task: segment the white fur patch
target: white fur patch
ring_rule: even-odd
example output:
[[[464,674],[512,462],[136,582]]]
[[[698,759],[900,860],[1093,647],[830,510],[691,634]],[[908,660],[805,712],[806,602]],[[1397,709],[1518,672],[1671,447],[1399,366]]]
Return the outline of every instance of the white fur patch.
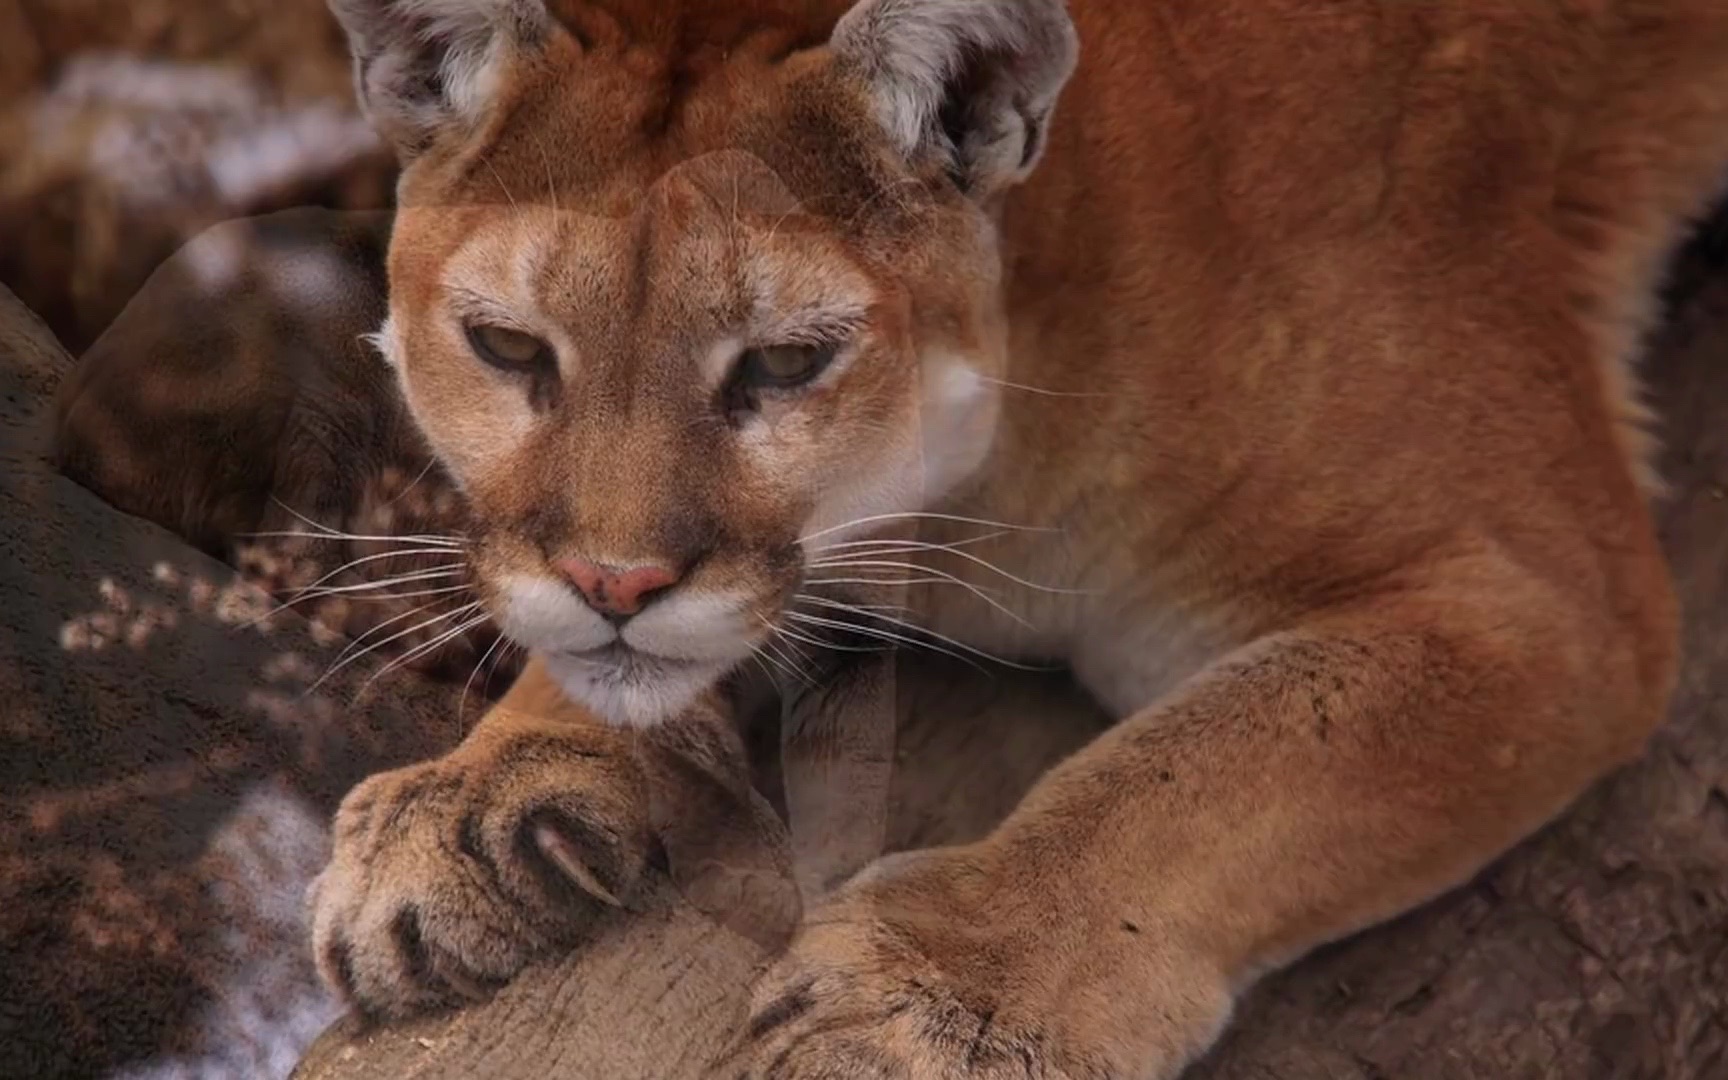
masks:
[[[744,660],[765,630],[750,614],[752,596],[736,593],[690,592],[676,591],[655,600],[622,627],[621,637],[628,646],[659,657],[703,663],[735,663]]]
[[[621,634],[562,583],[549,578],[514,575],[503,580],[496,616],[500,627],[511,638],[535,652],[569,697],[617,725],[642,727],[657,724],[687,708],[730,669],[747,658],[759,633],[748,627],[748,598],[727,594],[673,595],[660,599],[625,624]],[[638,653],[615,661],[580,655],[620,640]]]
[[[541,652],[581,652],[601,648],[615,641],[617,636],[611,624],[582,601],[569,586],[552,578],[511,575],[501,582],[500,599],[495,612],[499,625],[508,636],[533,650]]]
[[[710,386],[719,386],[725,379],[745,349],[745,344],[741,339],[734,337],[727,337],[715,343],[706,353],[700,365],[700,369],[704,379]]]
[[[362,335],[362,340],[368,344],[393,368],[400,372],[403,366],[402,361],[403,352],[398,328],[393,316],[387,316],[377,332]]]
[[[547,671],[571,699],[584,705],[612,724],[625,727],[647,728],[668,721],[689,708],[726,673],[729,665],[666,664],[647,661],[645,666],[633,670],[576,657],[552,654],[543,657]]]
[[[1096,614],[1086,621],[1086,630],[1073,645],[1071,661],[1076,678],[1113,717],[1124,718],[1156,702],[1209,663],[1229,652],[1235,644],[1228,636],[1191,615],[1138,602],[1124,608],[1132,614],[1125,618]]]
[[[985,378],[958,356],[939,352],[925,359],[923,391],[918,402],[917,427],[876,466],[860,470],[855,483],[823,492],[801,535],[820,538],[824,545],[879,531],[894,517],[928,509],[972,475],[985,462],[993,446],[1000,399],[1000,384]]]
[[[944,496],[979,469],[993,447],[1001,393],[999,384],[989,381],[960,357],[941,355],[928,360],[920,419],[923,486],[931,499]]]

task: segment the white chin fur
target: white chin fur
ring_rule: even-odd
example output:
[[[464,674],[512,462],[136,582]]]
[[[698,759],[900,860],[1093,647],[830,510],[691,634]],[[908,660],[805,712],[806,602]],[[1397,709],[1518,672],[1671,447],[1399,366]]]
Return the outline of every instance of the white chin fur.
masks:
[[[551,579],[515,575],[503,581],[497,610],[498,623],[508,636],[544,657],[548,670],[573,702],[589,707],[611,724],[640,727],[652,726],[681,712],[749,655],[756,636],[743,616],[749,610],[740,596],[671,596],[626,623],[621,636],[563,585]],[[570,654],[588,652],[620,641],[636,654],[622,662]]]
[[[669,664],[648,660],[649,669],[630,671],[584,658],[551,654],[544,657],[545,667],[572,701],[594,710],[602,719],[617,726],[643,728],[653,727],[689,709],[697,699],[725,675],[728,665]]]
[[[508,636],[534,650],[544,652],[577,652],[600,648],[615,640],[616,635],[609,623],[580,601],[569,588],[552,579],[513,575],[501,581],[500,600],[494,610],[499,625]]]

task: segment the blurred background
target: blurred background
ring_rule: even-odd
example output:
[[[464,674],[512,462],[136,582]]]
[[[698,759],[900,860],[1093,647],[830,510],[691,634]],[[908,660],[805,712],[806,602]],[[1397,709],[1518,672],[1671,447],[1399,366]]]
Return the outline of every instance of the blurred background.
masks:
[[[41,316],[75,355],[94,340],[155,266],[192,235],[218,221],[293,206],[370,209],[388,205],[393,178],[392,162],[354,108],[346,43],[323,0],[0,0],[0,280]]]

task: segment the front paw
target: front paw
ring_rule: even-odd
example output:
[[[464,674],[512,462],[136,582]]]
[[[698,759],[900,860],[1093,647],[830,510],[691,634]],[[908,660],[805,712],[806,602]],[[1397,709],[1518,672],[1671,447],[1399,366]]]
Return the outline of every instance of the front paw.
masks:
[[[352,790],[335,817],[333,858],[310,888],[315,956],[323,976],[349,1003],[368,1015],[399,1017],[484,997],[536,957],[576,945],[607,909],[630,904],[641,891],[655,848],[640,778],[615,733],[550,724],[525,727],[480,745],[465,745],[445,758],[373,776]]]
[[[1215,1038],[1229,1011],[1229,994],[1218,974],[1099,911],[1100,907],[981,846],[896,856],[868,872],[809,917],[786,955],[757,986],[748,1025],[712,1073],[727,1080],[987,1080],[1035,1076],[1052,1080],[1160,1080],[1174,1076]]]

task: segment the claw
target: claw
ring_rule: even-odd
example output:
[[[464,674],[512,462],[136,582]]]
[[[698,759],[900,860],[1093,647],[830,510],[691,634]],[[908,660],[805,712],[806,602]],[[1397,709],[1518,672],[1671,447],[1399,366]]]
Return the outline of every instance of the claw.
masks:
[[[533,826],[533,837],[538,848],[561,870],[573,881],[583,889],[606,904],[618,908],[624,907],[620,899],[604,886],[581,858],[569,840],[553,826],[545,822],[536,822]]]

